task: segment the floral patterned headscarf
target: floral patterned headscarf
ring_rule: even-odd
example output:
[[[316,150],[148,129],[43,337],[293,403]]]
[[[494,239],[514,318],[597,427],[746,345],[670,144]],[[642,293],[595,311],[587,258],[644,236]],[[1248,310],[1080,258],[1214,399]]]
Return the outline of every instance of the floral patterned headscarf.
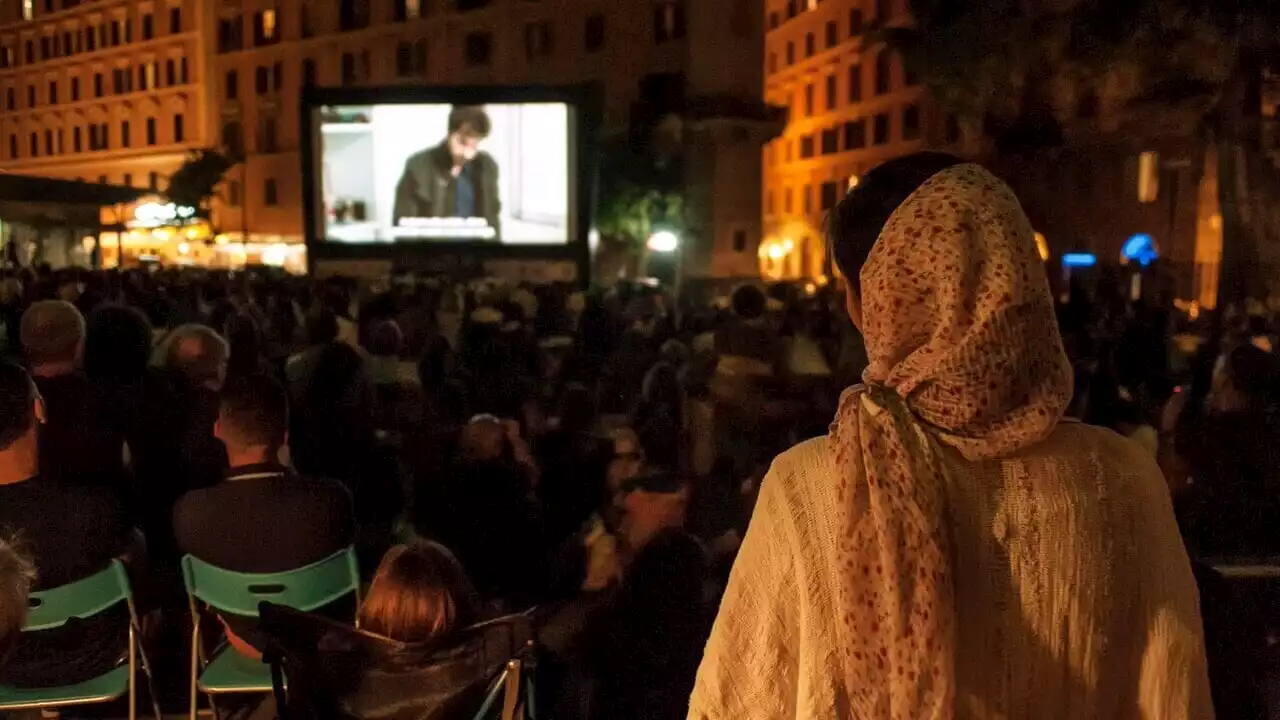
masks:
[[[840,603],[852,717],[908,719],[953,717],[955,696],[955,614],[950,528],[947,521],[948,465],[1001,457],[1037,443],[1052,433],[1072,395],[1072,374],[1057,328],[1052,301],[1031,226],[1010,189],[978,165],[960,164],[933,175],[893,212],[861,272],[862,329],[870,362],[861,384],[845,392],[832,431],[840,473],[840,506],[847,514],[839,525],[843,573]]]

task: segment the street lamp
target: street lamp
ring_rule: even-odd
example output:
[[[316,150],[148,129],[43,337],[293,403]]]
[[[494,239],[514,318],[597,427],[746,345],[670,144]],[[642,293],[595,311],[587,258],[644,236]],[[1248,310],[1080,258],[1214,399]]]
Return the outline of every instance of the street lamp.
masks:
[[[673,232],[665,230],[660,230],[652,233],[647,240],[646,246],[650,251],[658,253],[671,253],[676,251],[679,246],[679,237]]]

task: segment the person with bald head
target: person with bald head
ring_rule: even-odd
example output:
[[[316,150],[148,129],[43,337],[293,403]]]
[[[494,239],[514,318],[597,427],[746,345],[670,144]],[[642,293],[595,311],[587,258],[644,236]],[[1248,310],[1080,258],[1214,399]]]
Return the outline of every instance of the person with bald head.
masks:
[[[39,451],[42,475],[60,480],[106,487],[120,492],[123,487],[123,435],[106,421],[103,395],[81,371],[86,335],[85,319],[74,305],[59,299],[35,302],[23,314],[20,325],[20,338],[28,369],[44,401],[49,421],[42,427]]]
[[[200,324],[187,324],[175,329],[167,341],[164,351],[163,362],[166,367],[179,373],[194,387],[202,387],[215,392],[219,391],[225,381],[229,354],[229,346],[224,338],[211,328]]]

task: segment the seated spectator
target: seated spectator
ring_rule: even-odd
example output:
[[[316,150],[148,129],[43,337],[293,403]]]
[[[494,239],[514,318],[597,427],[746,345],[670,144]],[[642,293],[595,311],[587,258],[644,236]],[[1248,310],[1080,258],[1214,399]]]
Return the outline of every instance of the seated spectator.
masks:
[[[533,462],[512,421],[504,423],[491,416],[478,416],[464,428],[460,442],[460,455],[443,488],[438,525],[443,540],[454,549],[486,600],[508,600],[512,610],[522,609],[536,599],[539,571],[546,559],[542,545],[543,533],[538,505],[532,495]]]
[[[360,609],[360,629],[405,643],[426,643],[445,636],[458,629],[468,626],[478,618],[480,602],[477,594],[461,565],[449,550],[434,542],[419,540],[391,548],[382,559]]]
[[[42,429],[40,441],[40,466],[43,477],[101,485],[123,493],[123,432],[108,423],[103,406],[106,400],[78,368],[84,349],[86,330],[84,318],[72,303],[61,301],[40,301],[29,307],[22,318],[21,338],[28,367],[45,405],[49,420]]]
[[[38,426],[45,421],[45,409],[28,374],[12,364],[0,364],[0,536],[20,538],[23,550],[29,554],[40,575],[32,590],[52,588],[89,577],[126,552],[133,537],[117,497],[106,489],[74,487],[39,477]],[[122,606],[99,616],[52,630],[24,634],[0,679],[0,683],[24,687],[45,687],[81,682],[106,672],[120,659],[127,635],[127,609]]]
[[[2,672],[6,660],[13,649],[25,624],[28,605],[28,594],[35,577],[34,568],[28,559],[16,550],[11,543],[0,540],[0,672]]]
[[[174,535],[181,550],[215,566],[243,573],[275,573],[300,568],[322,559],[350,545],[355,534],[350,496],[343,486],[333,480],[304,478],[277,461],[287,439],[288,405],[285,389],[265,375],[245,377],[223,389],[215,432],[226,448],[230,468],[224,481],[212,487],[192,491],[181,498],[173,512]],[[233,644],[240,652],[254,657],[260,647],[255,621],[231,617],[223,619]]]

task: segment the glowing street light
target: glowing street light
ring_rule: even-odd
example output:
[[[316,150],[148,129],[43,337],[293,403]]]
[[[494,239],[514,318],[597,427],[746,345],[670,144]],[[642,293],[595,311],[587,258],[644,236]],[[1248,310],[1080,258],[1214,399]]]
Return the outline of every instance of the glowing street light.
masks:
[[[671,231],[661,230],[653,233],[649,236],[646,245],[650,251],[658,253],[671,253],[676,251],[679,246],[679,237]]]

